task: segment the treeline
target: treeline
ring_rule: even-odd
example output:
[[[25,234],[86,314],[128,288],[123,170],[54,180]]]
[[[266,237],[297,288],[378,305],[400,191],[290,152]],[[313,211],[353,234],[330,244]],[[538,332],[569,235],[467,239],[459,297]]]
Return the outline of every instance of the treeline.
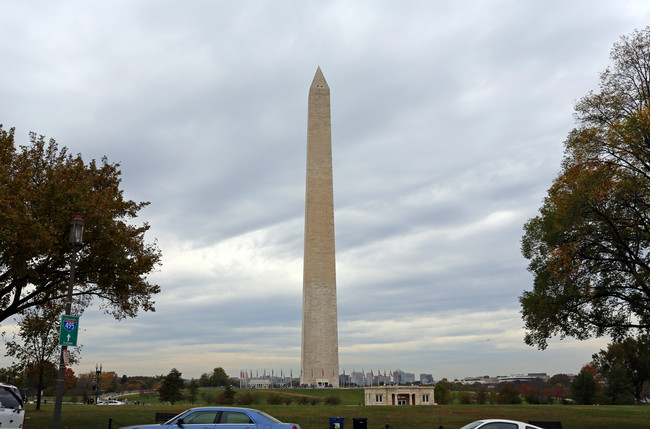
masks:
[[[453,403],[466,404],[576,404],[629,405],[637,403],[645,403],[650,395],[650,383],[646,381],[639,393],[638,400],[634,394],[634,388],[622,377],[617,380],[608,380],[599,373],[594,365],[590,364],[583,367],[578,376],[570,377],[565,374],[557,374],[545,381],[540,378],[524,382],[507,382],[489,385],[477,383],[470,385],[454,382],[443,379],[436,384],[434,391],[435,401],[440,404],[449,404]]]
[[[103,393],[112,392],[118,393],[130,391],[134,392],[157,391],[161,386],[163,375],[147,376],[129,376],[125,375],[119,376],[115,371],[104,371],[100,373],[93,371],[77,375],[71,368],[67,368],[65,376],[65,394],[81,401]],[[40,379],[43,396],[53,396],[56,390],[57,368],[48,361],[40,365],[33,365],[21,370],[18,366],[0,368],[0,380],[17,386],[29,399],[36,398]]]
[[[178,378],[177,382],[180,389],[196,387],[196,389],[206,387],[238,387],[238,381],[230,379],[223,368],[219,367],[212,371],[201,375],[199,379],[186,380],[180,379],[180,373],[175,372],[165,375],[146,376],[142,375],[133,376],[121,375],[113,371],[103,370],[77,374],[70,368],[66,368],[65,383],[65,394],[74,400],[86,402],[90,399],[105,393],[111,393],[120,394],[124,392],[138,392],[143,395],[157,394],[164,387],[166,379],[174,381]],[[33,364],[22,368],[17,365],[0,369],[0,380],[17,386],[30,400],[34,400],[40,405],[40,397],[39,392],[46,397],[55,395],[58,372],[54,364],[48,361],[38,364]]]

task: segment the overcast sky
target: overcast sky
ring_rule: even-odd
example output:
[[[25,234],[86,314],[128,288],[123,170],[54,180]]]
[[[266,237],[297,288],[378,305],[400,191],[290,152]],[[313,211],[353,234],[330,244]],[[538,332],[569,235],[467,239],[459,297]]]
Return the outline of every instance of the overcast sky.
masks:
[[[151,202],[137,220],[152,224],[146,241],[157,241],[163,253],[163,266],[149,278],[161,286],[154,312],[117,322],[94,305],[80,319],[83,359],[74,372],[94,371],[96,362],[121,375],[167,374],[174,366],[188,379],[221,366],[233,377],[245,370],[300,372],[302,273],[308,89],[319,65],[331,90],[340,370],[400,370],[451,378],[536,372],[577,373],[608,340],[554,340],[545,352],[525,345],[518,297],[533,284],[520,251],[523,224],[536,213],[560,166],[564,139],[575,124],[572,114],[575,101],[598,87],[598,75],[610,64],[609,52],[619,37],[650,25],[650,1],[521,1],[164,1],[160,0],[56,1],[3,1],[0,19],[0,123],[15,128],[18,144],[27,144],[30,130],[54,139],[87,160],[104,156],[120,164],[126,198]]]

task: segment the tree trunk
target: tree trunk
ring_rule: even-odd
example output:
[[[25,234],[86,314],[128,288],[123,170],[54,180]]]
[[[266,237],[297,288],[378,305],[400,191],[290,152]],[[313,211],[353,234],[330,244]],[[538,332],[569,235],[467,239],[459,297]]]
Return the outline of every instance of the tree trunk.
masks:
[[[36,410],[40,410],[41,398],[43,387],[43,383],[44,369],[42,363],[39,363],[38,381],[37,386],[37,395]]]

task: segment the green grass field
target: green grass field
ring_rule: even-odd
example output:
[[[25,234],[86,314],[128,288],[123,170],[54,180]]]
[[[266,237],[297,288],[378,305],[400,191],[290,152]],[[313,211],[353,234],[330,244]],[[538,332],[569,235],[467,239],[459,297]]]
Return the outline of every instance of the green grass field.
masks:
[[[336,390],[279,390],[275,392],[290,395],[305,395],[321,397],[339,396],[343,402],[339,406],[311,405],[285,405],[269,406],[263,399],[270,393],[265,391],[254,391],[260,395],[260,402],[249,407],[265,411],[283,421],[297,423],[304,429],[328,429],[330,417],[345,417],[344,429],[352,429],[352,418],[357,417],[368,418],[368,429],[383,429],[388,424],[394,429],[437,428],[442,425],[446,429],[459,428],[465,424],[481,418],[505,418],[524,421],[533,420],[560,420],[564,429],[625,429],[650,428],[650,406],[578,406],[556,405],[466,405],[365,407],[359,404],[363,396],[363,390],[340,389]],[[109,427],[109,419],[113,419],[112,428],[135,424],[154,423],[155,412],[181,412],[192,405],[138,405],[116,406],[72,405],[64,404],[60,427],[71,429],[105,429]],[[52,426],[53,404],[43,404],[41,410],[35,411],[33,404],[27,407],[26,429],[46,429]]]

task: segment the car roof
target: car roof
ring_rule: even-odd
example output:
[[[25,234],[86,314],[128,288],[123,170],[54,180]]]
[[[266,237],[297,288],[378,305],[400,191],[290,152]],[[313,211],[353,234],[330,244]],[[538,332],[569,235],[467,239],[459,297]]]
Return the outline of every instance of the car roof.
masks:
[[[537,428],[542,429],[535,425],[525,422],[506,419],[497,419],[491,418],[493,419],[480,419],[481,422],[487,423],[496,422],[517,423],[522,423],[527,425],[533,428]]]
[[[196,407],[188,409],[190,410],[225,410],[240,411],[245,410],[257,412],[258,410],[250,408],[239,407],[219,406],[206,406],[202,407]]]

